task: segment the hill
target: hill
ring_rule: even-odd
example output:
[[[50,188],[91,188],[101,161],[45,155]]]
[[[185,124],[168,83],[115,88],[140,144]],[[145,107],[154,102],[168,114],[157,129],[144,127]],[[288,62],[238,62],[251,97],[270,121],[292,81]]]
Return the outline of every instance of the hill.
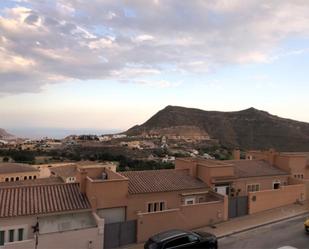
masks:
[[[0,139],[4,139],[4,140],[8,139],[12,139],[15,137],[11,134],[10,134],[3,129],[0,128]]]
[[[272,115],[267,112],[251,108],[245,110],[234,112],[204,111],[204,110],[174,106],[168,106],[157,113],[142,125],[138,125],[133,127],[126,132],[127,135],[151,135],[155,134],[162,135],[166,135],[166,130],[174,134],[182,129],[182,134],[189,132],[192,136],[204,138],[208,136],[212,139],[218,139],[221,144],[230,148],[253,149],[263,149],[274,148],[281,151],[309,151],[309,123],[301,122]]]

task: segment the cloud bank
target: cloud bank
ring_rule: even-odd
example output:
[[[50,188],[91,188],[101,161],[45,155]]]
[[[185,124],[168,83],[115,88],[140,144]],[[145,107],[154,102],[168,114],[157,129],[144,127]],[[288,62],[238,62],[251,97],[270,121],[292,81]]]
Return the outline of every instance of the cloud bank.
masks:
[[[39,92],[44,85],[64,82],[70,80],[110,79],[122,81],[130,81],[142,84],[148,84],[148,77],[162,75],[169,73],[206,73],[210,70],[229,64],[264,63],[274,58],[273,51],[281,42],[289,38],[309,36],[309,2],[305,0],[276,0],[272,1],[254,0],[220,0],[216,1],[198,0],[183,1],[175,0],[134,0],[130,1],[96,0],[89,1],[75,0],[42,1],[30,0],[20,0],[18,1],[7,1],[8,5],[2,4],[0,12],[0,93]],[[158,83],[165,86],[171,84],[162,79]]]

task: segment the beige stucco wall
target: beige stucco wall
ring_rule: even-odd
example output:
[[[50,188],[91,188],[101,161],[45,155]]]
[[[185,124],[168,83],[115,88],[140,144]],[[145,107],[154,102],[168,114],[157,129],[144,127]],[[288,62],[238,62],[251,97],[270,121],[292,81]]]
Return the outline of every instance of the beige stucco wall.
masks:
[[[29,239],[33,238],[33,235],[31,227],[32,226],[36,224],[36,217],[32,216],[22,216],[24,217],[5,218],[1,218],[0,221],[0,226],[1,230],[5,230],[6,231],[10,229],[13,229],[24,228],[24,237],[25,239]]]
[[[214,185],[213,184],[212,180],[216,177],[230,177],[234,176],[234,168],[231,166],[223,166],[207,167],[203,165],[198,165],[197,172],[197,177],[208,184],[210,186]]]
[[[271,177],[260,177],[240,178],[233,181],[232,186],[235,190],[236,192],[238,189],[242,190],[239,192],[239,196],[243,196],[247,195],[247,185],[250,184],[260,184],[260,190],[269,190],[273,189],[273,182],[280,181],[282,187],[284,184],[284,183],[288,184],[288,176],[273,176]]]
[[[138,217],[137,238],[138,242],[142,242],[146,240],[151,236],[155,234],[165,230],[178,228],[179,229],[192,229],[197,228],[211,224],[214,224],[226,220],[225,213],[224,209],[225,205],[224,201],[220,201],[216,202],[212,202],[193,205],[183,206],[177,209],[165,210],[167,211],[152,213],[140,213]]]
[[[295,203],[296,201],[305,200],[305,188],[304,184],[294,185],[284,186],[277,190],[268,190],[257,192],[252,192],[248,194],[248,200],[249,214],[251,214],[270,209],[278,207]]]
[[[44,234],[39,234],[39,238],[38,249],[103,249],[104,233],[104,220],[99,218],[96,214],[92,214],[96,224],[91,227],[80,229],[73,229],[68,231],[56,232],[52,232]],[[0,219],[0,228],[5,230],[12,229],[25,228],[25,236],[23,241],[18,241],[10,243],[5,243],[5,246],[0,248],[7,249],[27,249],[34,248],[34,237],[31,226],[36,225],[36,217],[32,216],[28,216],[26,217],[19,217],[7,219]],[[59,222],[58,226],[62,224],[63,220],[57,220],[57,216],[55,216],[54,224],[55,223]],[[89,247],[89,241],[92,241],[92,247]],[[45,216],[48,218],[52,219],[52,216]],[[85,224],[81,224],[82,228]],[[56,223],[54,226],[57,227]]]
[[[95,249],[103,249],[103,233],[100,234],[97,227],[94,228],[90,228],[81,230],[68,231],[60,233],[53,233],[49,234],[39,235],[38,244],[38,249],[90,249],[88,248]],[[19,242],[7,243],[2,249],[26,249],[35,248],[34,245],[35,243],[33,238],[32,240],[20,241]],[[88,246],[92,243],[92,247]]]
[[[307,156],[305,155],[298,155],[284,154],[280,155],[280,154],[275,157],[275,165],[280,168],[290,173],[292,176],[301,174],[303,175],[305,179],[309,179],[309,169],[307,166]]]
[[[128,180],[110,180],[94,181],[87,177],[86,182],[86,194],[91,204],[94,209],[101,208],[122,207],[127,206],[128,200]]]
[[[173,209],[178,208],[182,205],[181,200],[181,195],[179,194],[186,193],[191,193],[203,191],[207,191],[209,189],[205,188],[200,189],[182,191],[164,192],[155,193],[139,194],[129,195],[128,200],[127,212],[126,217],[127,215],[127,220],[130,220],[137,219],[138,215],[137,217],[138,212],[147,212],[149,202],[159,202],[164,201],[166,205],[166,209]]]
[[[178,170],[188,169],[191,176],[197,177],[197,162],[192,160],[192,159],[181,158],[177,158],[175,161],[175,169]]]
[[[37,179],[38,177],[39,179],[40,175],[38,171],[34,171],[32,172],[24,172],[20,173],[20,172],[5,174],[1,174],[0,177],[0,182],[5,182],[5,178],[9,178],[11,182],[11,177],[15,178],[14,179],[14,181],[16,181],[16,177],[19,177],[19,181],[24,180],[25,175],[26,176],[28,180],[30,175],[31,176],[33,180],[35,175]]]

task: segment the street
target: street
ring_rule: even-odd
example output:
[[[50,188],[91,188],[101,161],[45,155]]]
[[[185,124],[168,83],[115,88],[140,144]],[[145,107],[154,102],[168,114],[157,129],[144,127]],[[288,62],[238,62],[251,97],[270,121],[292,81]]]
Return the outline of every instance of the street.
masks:
[[[266,226],[249,231],[233,235],[223,238],[219,240],[219,249],[276,249],[285,246],[291,246],[295,247],[299,249],[305,249],[309,248],[309,234],[304,233],[304,226],[303,224],[306,216],[302,216],[291,220],[285,221],[271,225]]]

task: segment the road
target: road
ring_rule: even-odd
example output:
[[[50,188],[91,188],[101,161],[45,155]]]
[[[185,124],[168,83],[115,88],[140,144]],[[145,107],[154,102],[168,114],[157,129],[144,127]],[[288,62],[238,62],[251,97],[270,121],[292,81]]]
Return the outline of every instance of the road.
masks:
[[[299,249],[309,249],[309,234],[304,233],[304,228],[303,223],[306,216],[293,219],[270,225],[255,229],[250,231],[237,234],[227,237],[223,238],[219,240],[219,249],[276,249],[285,246],[291,246],[295,247]]]

